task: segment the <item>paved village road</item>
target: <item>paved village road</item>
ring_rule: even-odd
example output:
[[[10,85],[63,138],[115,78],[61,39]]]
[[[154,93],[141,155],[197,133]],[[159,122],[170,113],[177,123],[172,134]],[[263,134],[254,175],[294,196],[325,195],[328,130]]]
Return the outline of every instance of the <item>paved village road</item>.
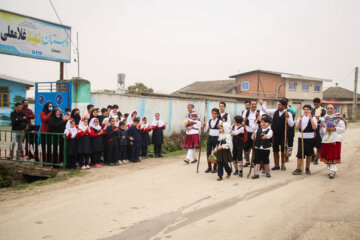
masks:
[[[176,239],[237,239],[360,239],[360,124],[350,124],[343,143],[342,160],[338,174],[334,180],[328,179],[326,166],[322,163],[311,166],[312,176],[296,176],[290,175],[295,165],[294,153],[285,172],[277,171],[272,173],[271,180],[262,176],[258,181],[234,176],[217,183],[215,174],[204,174],[206,165],[203,157],[199,174],[196,174],[196,165],[184,165],[181,157],[162,159],[148,159],[140,163],[90,170],[90,174],[80,178],[73,178],[64,182],[44,186],[34,187],[22,191],[0,190],[0,240],[22,239],[82,240],[110,240],[151,239],[155,240]]]

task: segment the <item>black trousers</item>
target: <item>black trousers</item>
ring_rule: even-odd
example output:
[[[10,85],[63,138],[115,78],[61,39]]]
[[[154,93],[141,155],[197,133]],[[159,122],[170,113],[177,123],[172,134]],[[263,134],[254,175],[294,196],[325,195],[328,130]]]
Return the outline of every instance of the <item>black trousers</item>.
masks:
[[[141,155],[142,157],[146,157],[147,155],[148,149],[148,145],[143,145],[145,146],[141,146]]]
[[[262,160],[264,164],[269,164],[270,160],[269,161],[270,150],[266,150],[258,149],[255,148],[254,153],[255,154],[254,157],[254,163],[259,165]]]
[[[51,157],[52,157],[52,162],[55,164],[59,164],[63,162],[64,154],[64,140],[63,136],[57,135],[53,135],[55,136],[50,137],[50,140],[52,137],[52,147],[53,149]]]
[[[210,136],[209,134],[207,141],[207,157],[209,157],[210,156],[212,151],[213,151],[217,144],[218,138],[218,136]]]
[[[141,145],[139,144],[133,144],[131,147],[131,161],[133,162],[139,160],[140,152]]]
[[[218,175],[221,179],[222,178],[224,169],[225,169],[226,173],[229,175],[230,175],[232,171],[228,163],[226,162],[227,163],[222,162],[218,162]]]
[[[76,156],[70,155],[68,155],[67,158],[67,166],[65,166],[69,169],[76,169]]]
[[[100,160],[101,152],[95,152],[91,154],[91,163],[92,165],[99,164],[100,164],[101,158]]]
[[[233,146],[233,159],[234,161],[238,161],[242,162],[243,160],[243,152],[244,144],[243,142],[239,140],[240,141],[233,141],[234,145]]]
[[[51,136],[47,134],[41,134],[41,139],[40,137],[41,142],[42,156],[42,161],[45,162],[51,162]]]
[[[155,156],[160,156],[161,154],[162,148],[162,144],[158,144],[160,145],[154,145],[154,152]]]
[[[89,165],[89,162],[90,154],[87,154],[81,153],[79,154],[78,155],[79,165],[80,167],[84,166]]]
[[[30,156],[31,152],[31,147],[29,146],[33,146],[34,150],[34,155],[35,161],[39,161],[38,141],[38,134],[34,133],[26,133],[25,136],[25,147],[26,155]]]
[[[127,147],[128,149],[127,145],[120,145],[119,152],[120,159],[118,159],[122,161],[128,159],[127,156]]]
[[[251,132],[247,132],[247,142],[246,142],[244,147],[244,151],[250,151],[248,150],[252,149],[253,145],[253,141],[251,137],[252,133]]]
[[[116,163],[118,159],[117,158],[117,146],[116,142],[112,141],[107,143],[107,152],[106,163],[108,164],[112,163]]]

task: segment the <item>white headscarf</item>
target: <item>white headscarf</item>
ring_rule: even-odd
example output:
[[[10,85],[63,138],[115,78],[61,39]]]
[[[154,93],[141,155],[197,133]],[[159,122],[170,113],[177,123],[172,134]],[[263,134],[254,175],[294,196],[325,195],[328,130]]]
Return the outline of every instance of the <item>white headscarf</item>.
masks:
[[[155,116],[152,123],[152,126],[157,126],[157,124],[159,124],[158,127],[163,127],[164,126],[164,122],[159,118],[159,120],[156,120]]]
[[[71,134],[71,138],[75,138],[78,132],[77,128],[75,127],[72,128],[71,125],[71,121],[75,121],[73,120],[68,120],[67,125],[66,123],[66,128],[64,132],[66,135],[67,136],[70,132]]]
[[[95,122],[95,120],[98,118],[92,118],[90,122],[89,127],[97,130],[98,131],[102,130],[101,129],[101,128],[100,124],[96,125]]]
[[[104,129],[106,129],[106,127],[110,125],[110,120],[109,122],[110,118],[108,117],[103,119],[103,123],[107,121],[109,123],[105,124],[104,125]]]
[[[78,128],[82,130],[84,132],[88,130],[89,129],[89,125],[85,126],[84,123],[84,119],[82,119],[79,124],[79,127]]]
[[[228,145],[230,149],[231,155],[232,153],[233,148],[232,137],[230,133],[231,127],[229,123],[225,122],[223,124],[222,122],[223,132],[224,133],[220,133],[218,139],[219,141],[224,140],[226,140],[226,144],[224,145]]]
[[[114,109],[115,110],[110,111],[109,116],[110,118],[114,118],[114,116],[118,116],[117,113],[118,112]]]

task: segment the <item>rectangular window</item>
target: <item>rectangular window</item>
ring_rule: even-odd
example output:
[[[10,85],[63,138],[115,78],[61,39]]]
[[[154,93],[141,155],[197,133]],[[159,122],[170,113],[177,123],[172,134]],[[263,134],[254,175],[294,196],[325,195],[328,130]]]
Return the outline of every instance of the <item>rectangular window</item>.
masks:
[[[320,85],[318,84],[314,84],[314,91],[316,92],[320,92]]]
[[[249,81],[244,81],[243,83],[242,81],[241,89],[244,90],[249,90]]]
[[[302,90],[305,91],[309,91],[309,87],[308,83],[303,83],[302,86]]]
[[[294,82],[289,82],[289,90],[295,91],[296,89],[296,83]]]
[[[0,106],[1,108],[5,108],[9,107],[9,87],[7,86],[0,86]]]

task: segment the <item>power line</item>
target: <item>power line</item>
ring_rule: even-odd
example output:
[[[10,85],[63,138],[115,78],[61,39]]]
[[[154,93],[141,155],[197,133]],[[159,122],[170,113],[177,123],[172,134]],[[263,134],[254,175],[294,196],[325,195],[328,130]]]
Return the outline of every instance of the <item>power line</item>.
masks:
[[[63,24],[56,10],[56,9],[53,4],[51,0],[49,0],[50,3],[58,19],[61,24],[62,26]],[[77,46],[72,40],[68,33],[65,29],[63,29],[67,35],[71,42],[77,51]]]

